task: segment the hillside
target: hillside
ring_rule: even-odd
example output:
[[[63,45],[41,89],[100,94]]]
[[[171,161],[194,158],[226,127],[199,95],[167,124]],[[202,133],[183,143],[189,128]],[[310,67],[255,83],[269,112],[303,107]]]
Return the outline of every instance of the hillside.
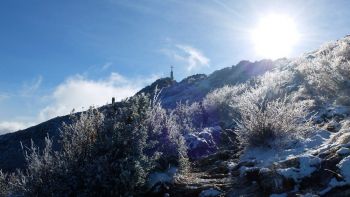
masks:
[[[256,62],[243,61],[236,65],[216,71],[208,76],[200,74],[188,77],[179,82],[173,81],[169,78],[160,79],[142,90],[132,97],[121,102],[69,116],[59,117],[28,129],[0,136],[0,168],[10,172],[17,168],[27,169],[27,171],[3,175],[0,183],[4,185],[2,194],[49,195],[94,196],[98,195],[109,196],[298,196],[349,196],[350,190],[350,37],[346,37],[335,42],[324,45],[319,49],[294,59],[264,60]],[[25,147],[30,147],[30,138],[35,144],[23,157],[20,141]],[[159,93],[152,91],[157,88],[162,90]],[[49,138],[45,137],[49,132]]]
[[[168,78],[159,79],[149,86],[142,89],[136,95],[143,94],[141,93],[150,94],[152,98],[156,88],[162,89],[161,97],[162,103],[165,108],[174,108],[177,102],[185,102],[188,100],[192,102],[201,100],[210,91],[225,85],[232,85],[244,82],[271,69],[277,63],[267,60],[256,62],[243,61],[235,66],[230,67],[219,70],[208,76],[204,75],[196,75],[188,77],[180,82],[172,81]],[[0,136],[0,169],[7,171],[13,171],[18,168],[23,168],[25,164],[21,142],[25,147],[30,147],[32,139],[37,146],[42,147],[44,146],[44,140],[47,135],[54,139],[56,149],[58,149],[58,145],[56,143],[59,138],[60,126],[61,128],[63,122],[70,123],[69,115],[66,116],[58,117],[30,128]],[[106,110],[112,106],[102,106],[101,111]]]

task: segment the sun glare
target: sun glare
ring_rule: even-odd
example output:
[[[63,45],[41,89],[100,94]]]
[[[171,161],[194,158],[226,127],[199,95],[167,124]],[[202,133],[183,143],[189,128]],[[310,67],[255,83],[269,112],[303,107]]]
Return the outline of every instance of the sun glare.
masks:
[[[275,59],[289,56],[293,48],[299,40],[299,34],[297,30],[296,25],[293,19],[287,16],[272,14],[274,15],[269,15],[265,17],[261,18],[257,26],[251,32],[252,36],[252,40],[255,47],[256,53],[264,58],[268,58]]]

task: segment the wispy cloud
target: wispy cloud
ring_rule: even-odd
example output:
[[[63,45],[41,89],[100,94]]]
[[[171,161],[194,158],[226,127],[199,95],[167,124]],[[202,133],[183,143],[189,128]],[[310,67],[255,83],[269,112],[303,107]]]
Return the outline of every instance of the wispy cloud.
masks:
[[[210,59],[203,54],[200,50],[192,46],[183,44],[175,44],[174,46],[167,48],[165,48],[161,49],[161,52],[171,58],[177,61],[182,62],[183,62],[189,72],[196,70],[202,67],[209,67]]]
[[[39,76],[35,78],[31,81],[29,82],[25,82],[23,85],[22,89],[20,93],[21,96],[25,96],[25,97],[33,95],[40,87],[42,83],[43,79],[43,77],[39,75]]]
[[[187,63],[187,69],[190,71],[197,68],[205,66],[209,66],[209,62],[210,62],[209,58],[206,57],[202,52],[195,48],[191,46],[187,45],[176,45],[176,47],[184,52],[186,54],[182,57]]]
[[[0,93],[0,101],[6,100],[6,99],[10,98],[10,95],[6,93]]]
[[[101,66],[101,68],[103,71],[108,69],[114,64],[112,62],[108,62],[104,64]]]

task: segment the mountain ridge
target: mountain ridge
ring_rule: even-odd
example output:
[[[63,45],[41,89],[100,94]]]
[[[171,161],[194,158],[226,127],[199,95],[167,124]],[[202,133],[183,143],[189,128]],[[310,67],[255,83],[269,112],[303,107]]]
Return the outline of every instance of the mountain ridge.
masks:
[[[275,61],[267,60],[252,62],[244,60],[240,62],[236,65],[218,70],[209,75],[199,74],[193,75],[185,78],[179,82],[172,80],[168,77],[159,79],[154,82],[150,85],[145,87],[134,95],[145,94],[149,94],[152,99],[155,88],[162,89],[160,96],[163,107],[168,108],[174,108],[178,102],[183,102],[190,101],[190,103],[201,100],[208,92],[225,85],[233,85],[244,82],[254,77],[262,74],[270,70],[275,67],[274,64],[278,64],[279,61],[284,61],[284,59]],[[57,141],[59,138],[60,129],[63,123],[70,123],[69,115],[57,117],[28,128],[14,132],[1,135],[0,138],[0,169],[7,171],[13,171],[18,168],[24,168],[25,162],[23,155],[22,145],[25,147],[30,147],[32,142],[42,148],[44,145],[44,139],[47,135],[54,139],[54,148],[58,149],[58,145]],[[109,104],[98,108],[102,110],[111,106]]]

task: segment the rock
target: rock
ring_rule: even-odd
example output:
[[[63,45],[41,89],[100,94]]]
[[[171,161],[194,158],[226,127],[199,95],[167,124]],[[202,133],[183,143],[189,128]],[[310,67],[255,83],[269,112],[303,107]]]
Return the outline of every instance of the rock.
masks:
[[[249,182],[254,183],[254,182],[258,183],[259,187],[263,192],[268,193],[281,193],[289,191],[293,189],[295,184],[293,180],[291,179],[286,178],[275,171],[268,168],[248,167],[244,167],[244,166],[240,169],[241,173],[241,177],[243,177]]]
[[[258,167],[248,167],[244,166],[240,168],[240,176],[245,178],[249,181],[251,182],[253,181],[257,181],[259,176],[260,170],[260,168]]]
[[[337,122],[333,121],[330,122],[325,125],[325,129],[331,132],[335,132],[339,131],[341,125]]]
[[[192,133],[185,135],[185,138],[188,149],[188,156],[192,159],[197,159],[208,154],[213,151],[213,149],[208,143],[205,139],[201,138],[196,135]]]
[[[222,148],[226,148],[230,149],[235,148],[239,146],[238,136],[236,132],[234,130],[230,129],[226,129],[222,131],[221,136],[222,136],[221,139],[220,146],[224,147]]]
[[[288,159],[274,164],[274,167],[277,168],[283,168],[281,169],[288,168],[299,168],[300,162],[299,164],[299,159],[297,157],[293,157],[293,158]]]
[[[247,160],[245,161],[240,161],[242,162],[238,163],[237,168],[239,168],[243,166],[250,167],[252,167],[256,165],[257,163],[257,161],[255,160]]]
[[[232,188],[231,192],[230,190],[226,196],[231,197],[258,197],[262,196],[259,190],[260,190],[259,185],[255,182],[251,183],[253,184],[248,185],[244,185],[234,188]]]
[[[221,192],[215,189],[211,188],[208,188],[210,189],[204,190],[199,194],[199,197],[215,197],[220,195],[221,193]]]
[[[186,135],[185,136],[186,143],[188,147],[188,156],[192,159],[197,159],[204,156],[208,155],[218,150],[218,144],[219,146],[221,136],[220,135],[221,131],[221,127],[210,127],[208,128],[204,128],[201,132],[195,133],[190,133]]]
[[[326,194],[325,196],[330,197],[346,197],[350,196],[350,186],[345,186],[341,187],[337,187],[331,190],[327,193]]]
[[[287,179],[281,175],[276,172],[269,169],[261,169],[259,172],[259,180],[258,182],[263,191],[269,193],[283,193],[291,190],[294,188],[295,182],[292,180],[294,179]]]
[[[343,156],[348,155],[350,154],[350,149],[349,148],[341,147],[336,153],[339,155]]]
[[[350,181],[350,156],[347,156],[338,163],[337,166],[339,169],[341,173],[341,174],[345,180],[349,183]]]

